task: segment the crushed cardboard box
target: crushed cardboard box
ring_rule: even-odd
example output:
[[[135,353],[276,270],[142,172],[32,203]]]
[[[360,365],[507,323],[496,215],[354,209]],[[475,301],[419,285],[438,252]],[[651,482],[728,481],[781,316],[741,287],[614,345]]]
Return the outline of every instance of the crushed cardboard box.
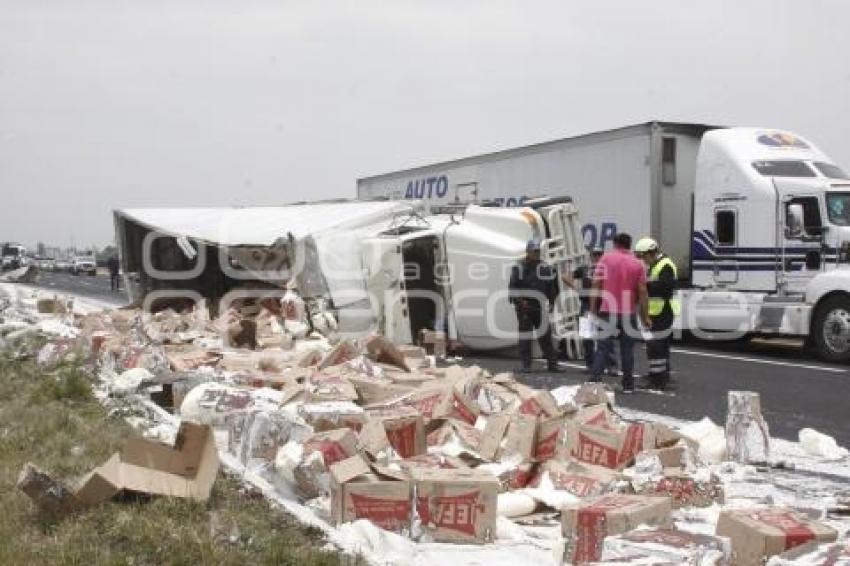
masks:
[[[374,428],[369,424],[374,423],[378,425],[378,439],[363,442],[373,446],[379,446],[384,443],[380,435],[382,430],[388,443],[401,458],[408,458],[425,453],[426,449],[426,440],[423,417],[419,412],[410,407],[393,407],[391,408],[371,409],[367,410],[367,425],[364,429],[365,436],[374,436]]]
[[[632,495],[613,494],[586,499],[580,503],[568,506],[562,510],[562,534],[566,540],[565,563],[584,563],[601,559],[603,542],[606,536],[624,534],[644,524],[650,525],[665,526],[669,523],[672,509],[669,498]]]
[[[831,527],[821,522],[812,520],[793,510],[785,508],[751,508],[749,509],[725,509],[721,511],[716,530],[716,535],[728,537],[731,541],[734,563],[739,566],[754,566],[763,564],[767,558],[784,552],[811,541],[822,542],[834,542],[837,538],[837,532]]]
[[[399,399],[397,403],[411,406],[422,414],[426,421],[451,418],[463,421],[470,425],[474,425],[480,413],[477,403],[467,396],[452,383],[445,384],[426,385]]]
[[[19,487],[39,505],[52,512],[66,512],[99,504],[122,492],[195,499],[202,502],[208,499],[219,470],[219,459],[212,427],[182,421],[173,447],[141,438],[132,438],[128,440],[122,450],[83,477],[75,490],[70,490],[30,465],[25,467],[19,479]]]
[[[318,432],[340,428],[349,428],[355,431],[361,430],[366,420],[366,414],[363,408],[351,402],[339,402],[305,403],[298,406],[298,414]]]
[[[540,464],[535,475],[528,484],[532,487],[539,487],[546,476],[555,489],[562,490],[581,498],[603,495],[616,490],[616,482],[622,478],[620,474],[608,468],[586,464],[573,460],[549,460]]]
[[[479,453],[485,460],[496,461],[517,457],[522,461],[531,461],[535,455],[537,427],[537,416],[520,413],[508,414],[503,413],[490,416],[487,420],[480,443]]]

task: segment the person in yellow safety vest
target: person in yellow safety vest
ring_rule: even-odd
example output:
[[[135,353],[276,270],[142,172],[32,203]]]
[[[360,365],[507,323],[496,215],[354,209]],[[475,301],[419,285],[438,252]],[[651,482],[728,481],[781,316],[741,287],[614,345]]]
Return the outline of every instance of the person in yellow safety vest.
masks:
[[[673,322],[680,310],[679,300],[675,295],[677,272],[674,262],[661,252],[659,245],[654,239],[646,237],[639,240],[635,246],[635,254],[642,259],[648,268],[647,285],[651,339],[647,340],[646,347],[649,369],[643,386],[650,389],[663,390],[670,385],[670,346]]]

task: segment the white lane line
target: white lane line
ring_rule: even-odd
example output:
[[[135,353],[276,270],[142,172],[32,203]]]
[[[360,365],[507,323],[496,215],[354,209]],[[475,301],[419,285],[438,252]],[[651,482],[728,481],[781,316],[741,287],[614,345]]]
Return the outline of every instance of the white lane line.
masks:
[[[671,352],[689,355],[740,361],[770,365],[790,367],[837,373],[845,373],[848,371],[843,369],[816,365],[802,364],[798,363],[764,359],[707,352],[688,350],[677,348],[671,348]]]
[[[558,360],[557,363],[561,366],[570,367],[578,369],[586,369],[586,365],[577,363],[569,362]],[[548,361],[544,358],[533,358],[534,361],[539,362],[545,362]]]

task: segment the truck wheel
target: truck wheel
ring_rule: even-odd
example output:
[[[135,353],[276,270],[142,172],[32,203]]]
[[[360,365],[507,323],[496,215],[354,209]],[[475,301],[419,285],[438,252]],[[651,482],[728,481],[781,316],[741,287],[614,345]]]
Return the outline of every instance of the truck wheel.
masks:
[[[850,362],[850,298],[843,296],[835,296],[826,299],[817,310],[812,328],[814,336],[814,341],[819,357],[825,361],[834,362]]]

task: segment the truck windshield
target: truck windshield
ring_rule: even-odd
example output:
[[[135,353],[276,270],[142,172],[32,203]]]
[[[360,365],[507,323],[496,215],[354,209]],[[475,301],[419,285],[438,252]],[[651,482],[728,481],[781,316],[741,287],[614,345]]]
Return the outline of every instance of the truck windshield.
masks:
[[[841,226],[850,226],[850,193],[833,193],[827,193],[826,201],[828,217],[831,223]]]
[[[814,166],[826,177],[832,179],[850,179],[850,177],[839,167],[833,164],[822,162],[814,162]]]
[[[756,161],[752,163],[753,167],[762,175],[767,176],[790,177],[816,177],[815,173],[804,161],[786,160],[776,161]]]

